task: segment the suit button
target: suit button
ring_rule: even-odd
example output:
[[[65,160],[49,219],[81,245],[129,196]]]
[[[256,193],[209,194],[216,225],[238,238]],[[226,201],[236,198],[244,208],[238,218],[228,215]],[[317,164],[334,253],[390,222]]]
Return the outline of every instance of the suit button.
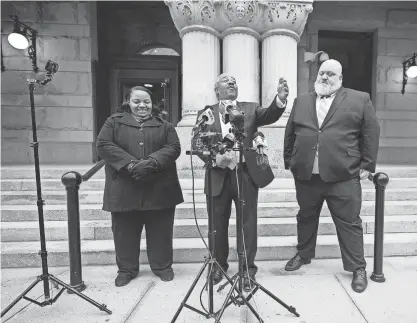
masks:
[[[323,131],[319,130],[319,134],[320,133]]]
[[[142,146],[145,144],[142,142],[140,142],[139,145]]]

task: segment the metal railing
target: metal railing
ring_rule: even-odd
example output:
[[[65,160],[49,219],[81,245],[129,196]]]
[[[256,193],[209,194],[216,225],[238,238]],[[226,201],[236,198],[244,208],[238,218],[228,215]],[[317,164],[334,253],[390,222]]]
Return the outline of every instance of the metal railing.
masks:
[[[66,173],[62,176],[61,180],[66,188],[67,194],[68,230],[69,256],[70,274],[70,286],[80,291],[84,290],[86,287],[82,279],[81,250],[80,221],[79,194],[80,183],[87,181],[99,171],[106,163],[102,159],[83,175],[79,174],[78,172],[72,171]],[[375,186],[375,217],[374,240],[374,262],[373,271],[370,278],[376,282],[385,282],[385,278],[383,272],[383,251],[384,229],[384,217],[385,189],[390,179],[387,174],[380,172],[375,174],[370,174],[368,178]]]
[[[67,205],[68,227],[69,260],[70,274],[70,286],[78,291],[83,291],[86,287],[82,279],[81,248],[80,221],[79,192],[80,184],[87,181],[105,165],[105,161],[103,160],[97,163],[83,175],[75,171],[70,171],[62,175],[61,180],[67,191]]]
[[[384,229],[384,216],[385,194],[385,189],[389,182],[389,178],[387,174],[380,172],[375,174],[371,174],[368,178],[375,186],[375,212],[374,235],[374,261],[373,272],[369,278],[375,282],[385,282],[385,278],[383,272],[383,251]]]

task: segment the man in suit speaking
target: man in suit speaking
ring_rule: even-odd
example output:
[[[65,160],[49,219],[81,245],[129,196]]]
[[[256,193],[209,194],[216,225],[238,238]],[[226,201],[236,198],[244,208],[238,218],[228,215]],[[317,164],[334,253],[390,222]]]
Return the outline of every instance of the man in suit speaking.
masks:
[[[268,108],[262,108],[259,104],[252,102],[237,102],[238,88],[235,78],[228,74],[221,74],[217,79],[214,89],[219,102],[209,107],[212,111],[214,116],[214,124],[204,126],[204,131],[219,134],[210,138],[210,144],[215,144],[222,141],[229,132],[231,125],[228,119],[226,107],[230,106],[244,114],[244,132],[246,136],[243,141],[244,148],[252,147],[254,134],[260,126],[271,124],[277,121],[284,112],[289,91],[287,82],[281,78],[278,85],[277,94]],[[215,239],[216,251],[215,255],[219,264],[225,272],[228,268],[227,258],[229,254],[228,231],[232,201],[234,201],[237,211],[239,207],[236,163],[238,158],[233,151],[223,154],[217,153],[215,166],[211,170],[212,180],[213,214],[215,221]],[[270,167],[262,168],[256,165],[256,152],[244,150],[243,154],[244,158],[243,169],[243,198],[245,202],[243,212],[243,224],[244,242],[247,258],[247,271],[253,280],[258,269],[254,262],[257,249],[257,212],[258,192],[259,188],[266,186],[272,181],[274,177]],[[220,270],[215,268],[212,275],[214,284],[218,284],[223,278]],[[245,278],[243,285],[245,292],[250,290],[250,280]],[[207,171],[204,191],[208,199]],[[197,121],[199,117],[204,110],[200,110]],[[205,161],[204,155],[199,157]]]
[[[284,160],[286,169],[290,169],[295,179],[296,195],[300,209],[297,215],[297,232],[298,236],[297,253],[287,264],[285,268],[288,271],[298,270],[302,265],[310,263],[315,254],[319,217],[324,201],[326,201],[336,228],[344,269],[353,273],[352,289],[357,292],[362,292],[367,288],[366,265],[364,257],[364,248],[362,222],[360,216],[362,198],[360,180],[367,178],[375,169],[379,143],[379,127],[374,109],[369,94],[342,87],[342,66],[337,60],[327,60],[320,67],[315,85],[315,92],[300,96],[295,101],[286,128],[284,142]]]

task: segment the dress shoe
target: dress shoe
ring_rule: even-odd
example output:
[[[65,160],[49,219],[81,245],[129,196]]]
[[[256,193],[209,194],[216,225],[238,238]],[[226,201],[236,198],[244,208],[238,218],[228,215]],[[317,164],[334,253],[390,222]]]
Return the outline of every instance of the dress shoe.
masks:
[[[255,286],[255,285],[249,278],[245,276],[243,283],[243,289],[244,291],[249,293]],[[251,276],[253,275],[249,276],[251,279],[256,281],[255,276]]]
[[[353,272],[353,277],[351,285],[353,290],[358,293],[364,292],[367,287],[368,282],[367,281],[367,277],[366,270],[363,268],[359,268]]]
[[[212,273],[213,285],[217,285],[223,278],[223,276],[222,272],[218,269],[214,269]]]
[[[174,272],[172,268],[170,268],[160,271],[156,271],[153,273],[161,279],[161,281],[162,281],[166,282],[171,281],[174,279]]]
[[[311,263],[311,259],[306,259],[302,258],[298,253],[290,260],[289,260],[285,267],[285,270],[288,271],[293,271],[297,270],[302,267],[302,265]]]
[[[123,273],[119,273],[115,280],[115,286],[117,287],[121,287],[126,285],[130,283],[130,282],[134,277],[128,275]]]

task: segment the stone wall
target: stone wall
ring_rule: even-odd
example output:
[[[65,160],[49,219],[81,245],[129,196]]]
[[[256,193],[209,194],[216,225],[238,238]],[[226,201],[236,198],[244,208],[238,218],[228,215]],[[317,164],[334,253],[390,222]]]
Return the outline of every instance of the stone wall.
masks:
[[[401,95],[402,83],[402,62],[411,57],[413,53],[417,51],[417,2],[375,2],[315,2],[313,13],[310,13],[306,28],[303,35],[306,39],[305,49],[312,52],[318,52],[318,30],[330,30],[368,32],[374,32],[373,77],[373,98],[381,128],[380,151],[378,160],[382,163],[394,163],[417,164],[417,79],[409,79],[405,94]],[[302,44],[299,43],[299,93],[307,92],[311,88],[317,74],[317,63],[309,66],[308,75],[309,81],[302,77],[303,57],[301,57]]]
[[[36,86],[35,93],[36,117],[37,121],[40,158],[41,163],[92,163],[92,146],[94,130],[92,99],[91,46],[90,18],[91,8],[95,3],[76,2],[1,2],[2,34],[2,46],[5,70],[2,74],[1,101],[2,125],[2,164],[27,164],[33,162],[33,150],[29,144],[32,140],[29,95],[27,79],[35,76],[26,50],[16,50],[7,42],[7,36],[13,31],[13,24],[8,14],[18,14],[21,21],[38,31],[37,46],[37,61],[40,72],[36,77],[42,79],[44,75],[44,65],[49,58],[59,64],[59,71],[47,86]]]

